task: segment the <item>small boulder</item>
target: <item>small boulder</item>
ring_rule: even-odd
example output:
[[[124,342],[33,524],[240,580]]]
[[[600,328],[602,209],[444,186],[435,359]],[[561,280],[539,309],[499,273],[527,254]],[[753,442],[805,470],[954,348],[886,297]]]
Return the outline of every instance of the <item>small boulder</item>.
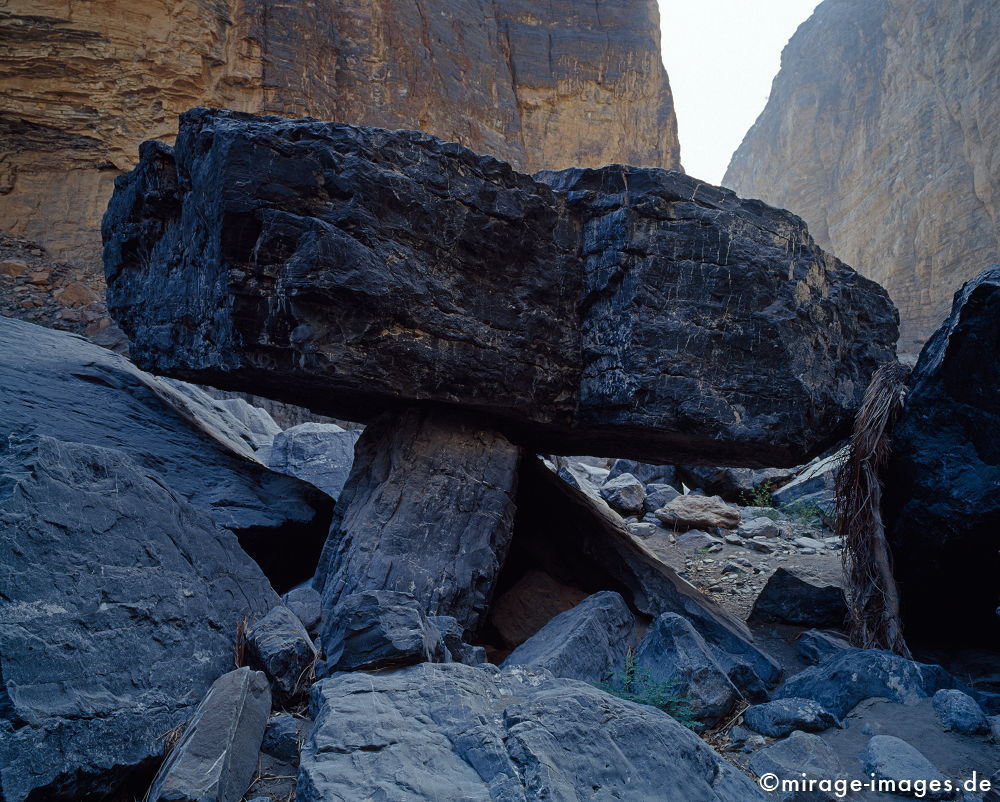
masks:
[[[302,585],[287,592],[283,597],[286,606],[299,618],[306,630],[312,633],[318,632],[322,621],[322,597],[316,589],[309,585]]]
[[[439,632],[452,661],[469,665],[478,665],[486,661],[486,650],[481,646],[471,645],[464,640],[464,632],[461,626],[455,618],[450,616],[429,616],[428,620],[434,625]]]
[[[350,473],[354,458],[354,449],[361,432],[356,430],[348,431],[337,425],[308,422],[290,428],[275,435],[266,456],[266,463],[272,470],[307,481],[333,498],[338,498]]]
[[[227,673],[214,682],[188,724],[181,739],[160,768],[150,788],[147,798],[150,802],[199,802],[210,799],[220,802],[240,802],[252,781],[271,706],[271,694],[266,676],[261,672],[244,667]]]
[[[757,776],[774,775],[779,780],[823,780],[832,781],[845,776],[844,768],[832,747],[818,735],[795,731],[787,738],[758,751],[750,759],[748,766]],[[835,799],[834,794],[821,791],[785,791],[777,798],[785,802],[814,802],[818,800]]]
[[[271,682],[277,701],[284,703],[295,698],[308,687],[317,657],[317,653],[307,632],[302,623],[289,608],[283,605],[276,605],[264,618],[250,626],[245,633],[247,662],[251,667],[264,672]]]
[[[654,621],[635,654],[635,663],[638,668],[649,673],[651,679],[657,681],[671,681],[676,683],[675,694],[688,699],[696,719],[707,725],[717,723],[730,712],[740,697],[740,693],[718,661],[714,652],[686,618],[674,613],[664,613]]]
[[[847,649],[828,658],[818,665],[809,667],[786,680],[773,694],[774,698],[807,698],[817,701],[840,720],[862,700],[873,697],[883,697],[895,702],[906,703],[930,696],[940,688],[955,687],[957,681],[939,666],[914,662],[884,650]]]
[[[919,750],[900,738],[890,735],[875,735],[870,740],[861,757],[862,764],[865,774],[879,779],[890,780],[898,784],[907,781],[912,785],[911,795],[933,800],[948,799],[954,795],[954,791],[942,789],[946,778]],[[938,791],[925,786],[918,792],[917,783],[928,784],[935,781],[941,784]]]
[[[659,527],[654,523],[642,521],[627,524],[628,529],[631,534],[640,538],[648,538],[655,534]]]
[[[645,499],[645,487],[633,474],[625,473],[607,481],[600,487],[600,494],[611,507],[627,515],[643,513],[643,503]]]
[[[778,537],[782,534],[782,530],[776,522],[770,518],[765,516],[758,516],[740,524],[737,533],[744,538],[763,537],[770,538],[774,538]]]
[[[800,698],[782,698],[749,707],[743,714],[743,720],[747,727],[763,735],[775,738],[784,737],[796,730],[807,732],[820,732],[835,726],[840,726],[838,720],[821,705],[813,700]]]
[[[669,484],[657,483],[652,483],[645,486],[646,496],[644,501],[643,508],[646,514],[653,514],[657,510],[664,507],[671,501],[681,495],[679,491]]]
[[[706,548],[710,549],[716,546],[721,546],[723,541],[721,539],[699,530],[692,530],[679,535],[676,539],[677,544],[689,548]]]
[[[801,634],[798,640],[798,654],[811,664],[818,664],[830,656],[851,648],[849,642],[843,638],[825,631],[814,629],[810,629]]]
[[[309,728],[310,722],[288,713],[282,713],[271,716],[267,724],[260,751],[284,763],[297,763],[301,745]]]
[[[322,642],[326,653],[326,664],[328,672],[397,666],[428,661],[439,662],[445,659],[445,648],[438,630],[420,609],[415,598],[409,594],[393,591],[367,591],[344,597],[325,626]]]
[[[736,529],[740,524],[741,518],[739,508],[724,502],[718,497],[695,496],[690,494],[676,497],[655,513],[667,529],[681,531],[697,528],[702,529]]]
[[[836,586],[818,586],[782,568],[778,568],[768,580],[755,602],[748,620],[752,623],[781,623],[817,627],[836,627],[842,625],[848,614],[844,591]]]
[[[964,734],[975,735],[990,731],[990,725],[983,711],[973,698],[957,689],[941,689],[934,694],[932,702],[935,713],[945,729]]]
[[[634,618],[623,598],[614,591],[604,591],[589,596],[576,606],[556,616],[530,638],[519,646],[508,657],[502,666],[523,665],[533,669],[548,669],[554,676],[581,680],[594,683],[606,680],[611,673],[623,663],[635,623]]]

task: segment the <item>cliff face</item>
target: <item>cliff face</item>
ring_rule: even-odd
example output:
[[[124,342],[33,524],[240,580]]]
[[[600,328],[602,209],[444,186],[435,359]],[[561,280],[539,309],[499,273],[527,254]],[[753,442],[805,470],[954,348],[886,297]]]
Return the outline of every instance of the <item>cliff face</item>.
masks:
[[[825,0],[786,45],[768,104],[734,156],[723,182],[743,196],[757,197],[803,216],[819,244],[887,288],[901,315],[900,352],[914,353],[946,316],[954,291],[998,257],[1000,230],[1000,104],[996,77],[1000,72],[1000,4],[987,2],[935,2],[931,0]]]
[[[670,90],[660,57],[656,0],[604,0],[598,4],[558,0],[541,9],[526,0],[498,3],[488,0],[323,0],[293,4],[278,0],[96,0],[86,3],[15,0],[0,12],[0,109],[0,223],[10,234],[36,241],[54,257],[77,262],[96,262],[100,246],[98,227],[117,175],[135,164],[138,142],[155,137],[170,141],[179,113],[197,104],[391,127],[418,128],[501,157],[522,170],[620,162],[679,168],[678,142]]]

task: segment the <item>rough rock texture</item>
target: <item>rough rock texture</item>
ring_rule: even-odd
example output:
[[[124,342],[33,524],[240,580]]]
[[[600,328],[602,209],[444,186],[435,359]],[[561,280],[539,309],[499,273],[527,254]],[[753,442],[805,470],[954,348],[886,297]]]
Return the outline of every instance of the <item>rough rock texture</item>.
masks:
[[[258,756],[271,708],[271,695],[267,680],[263,673],[243,667],[223,675],[214,683],[186,726],[182,737],[160,769],[149,790],[148,802],[201,802],[208,799],[218,802],[240,802],[254,777]]]
[[[894,570],[902,598],[902,614],[908,635],[953,638],[969,643],[997,642],[1000,637],[1000,618],[995,611],[1000,605],[1000,558],[997,535],[1000,530],[1000,376],[1000,265],[994,265],[962,288],[955,298],[952,313],[923,349],[910,380],[910,389],[902,418],[892,432],[893,456],[885,472],[883,511],[893,552]]]
[[[780,566],[771,576],[755,601],[748,620],[752,623],[767,622],[776,622],[813,627],[842,627],[849,613],[843,589],[835,585],[818,586]]]
[[[749,763],[750,769],[759,776],[774,774],[781,780],[835,780],[845,775],[844,768],[834,750],[817,735],[799,731],[792,733],[789,737],[755,753]],[[834,795],[818,792],[779,792],[782,802],[818,802],[830,799]]]
[[[945,728],[957,732],[968,734],[979,734],[987,732],[990,728],[986,717],[981,708],[972,697],[956,689],[941,689],[935,693],[932,700],[935,713]]]
[[[477,665],[487,661],[486,649],[481,646],[471,645],[465,641],[465,635],[464,628],[451,616],[429,616],[428,619],[438,631],[446,649],[452,661],[472,665]]]
[[[241,550],[235,537],[166,486],[163,478],[121,451],[38,436],[23,438],[5,433],[0,451],[0,795],[9,802],[31,799],[70,800],[102,798],[128,782],[131,768],[147,768],[163,750],[162,735],[187,717],[213,681],[231,666],[236,625],[246,615],[264,615],[278,600],[259,568]]]
[[[939,666],[911,661],[887,651],[850,649],[836,654],[817,665],[811,666],[787,679],[773,694],[775,698],[805,698],[815,700],[840,720],[862,700],[876,696],[902,703],[933,695],[937,690],[956,686],[956,680]]]
[[[773,502],[791,510],[800,510],[808,513],[812,507],[818,508],[822,515],[831,516],[835,513],[836,505],[835,485],[837,473],[847,456],[847,451],[845,447],[828,456],[816,459],[804,468],[794,479],[778,488],[772,494]]]
[[[450,0],[427,7],[410,0],[326,0],[305,4],[265,0],[187,0],[167,5],[100,0],[83,4],[22,2],[0,13],[1,37],[9,44],[0,59],[0,218],[13,234],[39,240],[59,256],[93,260],[99,253],[97,228],[117,175],[133,166],[139,141],[150,138],[172,141],[177,114],[196,105],[327,119],[392,128],[417,128],[498,156],[528,171],[615,162],[679,168],[678,142],[670,90],[660,55],[658,12],[655,0],[622,0],[603,4],[563,2],[542,6],[525,1]]]
[[[360,435],[359,431],[348,431],[334,424],[305,423],[277,433],[266,452],[258,455],[272,470],[306,480],[335,499],[339,496],[349,475],[354,456],[354,447]]]
[[[282,597],[285,604],[309,632],[317,632],[323,616],[321,594],[310,585],[303,585],[289,591]]]
[[[645,497],[645,487],[638,479],[631,474],[625,473],[608,480],[600,487],[600,494],[611,507],[626,515],[633,515],[643,512]]]
[[[655,511],[656,517],[661,521],[663,526],[671,530],[681,532],[691,529],[735,529],[740,526],[741,516],[739,508],[726,503],[718,496],[711,497],[691,495],[683,495],[672,499],[663,507]]]
[[[807,732],[820,732],[839,725],[837,719],[818,703],[811,699],[793,698],[782,698],[749,707],[743,713],[743,721],[751,730],[767,736],[777,738],[784,737],[796,730]]]
[[[341,495],[317,575],[317,588],[322,590],[327,627],[335,623],[333,614],[343,597],[369,590],[399,591],[414,595],[425,615],[453,615],[466,630],[474,630],[484,615],[510,542],[514,521],[516,481],[521,452],[501,435],[456,412],[409,410],[397,415],[387,413],[369,426],[358,442],[352,473]]]
[[[370,590],[343,597],[335,615],[324,626],[321,640],[324,646],[327,669],[331,671],[346,671],[396,666],[427,661],[444,661],[446,657],[445,648],[440,631],[423,613],[417,600],[409,594],[385,590]]]
[[[588,684],[518,668],[501,671],[494,666],[469,667],[459,664],[422,664],[391,673],[338,675],[314,685],[312,705],[317,724],[303,749],[297,792],[301,802],[372,798],[426,802],[448,799],[523,802],[540,799],[659,799],[668,787],[675,798],[698,802],[763,802],[765,796],[751,780],[717,755],[693,733],[659,710],[617,699]]]
[[[793,211],[805,219],[819,244],[887,288],[901,314],[900,351],[914,354],[946,314],[952,292],[1000,255],[1000,177],[996,155],[1000,150],[1000,97],[994,82],[1000,67],[1000,5],[994,2],[968,3],[901,0],[825,0],[787,43],[767,106],[733,157],[723,183],[741,193]]]
[[[277,701],[281,704],[287,704],[307,688],[317,657],[316,651],[303,624],[289,608],[278,604],[259,621],[253,622],[246,632],[246,657],[248,665],[265,673],[270,681]]]
[[[621,670],[627,650],[631,645],[635,619],[622,597],[615,592],[605,591],[590,596],[571,609],[556,616],[530,638],[515,649],[504,663],[504,666],[522,665],[535,669],[546,669],[556,676],[596,683],[604,681],[615,671]]]
[[[135,171],[120,180],[103,225],[110,308],[131,338],[137,362],[158,372],[228,389],[252,391],[332,415],[363,421],[404,403],[435,402],[465,406],[496,417],[498,427],[542,453],[611,453],[663,462],[664,457],[738,465],[798,464],[843,433],[876,364],[892,357],[896,315],[883,291],[815,247],[799,218],[673,172],[620,166],[539,174],[542,184],[496,161],[422,134],[195,109],[183,116],[175,149],[149,142]]]
[[[309,577],[320,550],[330,514],[330,499],[303,481],[271,472],[252,459],[251,443],[230,415],[219,411],[212,399],[190,387],[180,392],[175,384],[147,375],[123,358],[77,336],[10,319],[0,319],[0,443],[13,434],[32,432],[63,440],[115,449],[157,475],[157,480],[239,536],[245,549],[264,563],[274,584],[283,590]]]

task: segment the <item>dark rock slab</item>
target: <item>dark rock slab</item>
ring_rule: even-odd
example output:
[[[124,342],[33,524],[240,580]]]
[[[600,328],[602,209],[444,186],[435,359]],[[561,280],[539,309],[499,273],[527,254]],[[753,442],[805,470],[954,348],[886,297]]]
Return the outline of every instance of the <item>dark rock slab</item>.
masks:
[[[445,647],[439,631],[421,610],[418,602],[412,595],[390,591],[367,591],[345,597],[324,628],[322,639],[328,671],[346,671],[396,666],[429,661],[444,661]]]
[[[425,401],[461,406],[494,416],[508,435],[542,453],[606,453],[660,463],[666,459],[752,466],[799,464],[844,433],[875,366],[893,357],[897,315],[883,290],[816,247],[799,218],[676,172],[620,166],[522,176],[503,163],[421,133],[194,109],[182,116],[175,148],[153,142],[141,146],[139,167],[119,181],[102,228],[110,309],[132,338],[132,354],[147,369],[229,389],[241,389],[309,407],[318,413],[368,422],[387,409]]]
[[[367,428],[358,443],[352,473],[341,495],[317,574],[317,587],[322,588],[327,627],[343,597],[369,590],[399,591],[414,595],[424,615],[452,615],[467,631],[476,628],[484,614],[509,545],[514,519],[514,499],[520,450],[480,421],[454,412],[410,409],[398,415],[387,413]]]
[[[689,488],[702,490],[709,496],[717,495],[726,501],[745,505],[751,503],[754,491],[758,489],[765,491],[772,490],[784,484],[794,477],[796,470],[785,468],[767,468],[757,469],[685,465],[676,467],[678,480]]]
[[[236,532],[245,548],[263,564],[277,587],[283,589],[309,578],[322,545],[331,512],[331,500],[306,482],[272,472],[252,459],[252,451],[215,401],[194,388],[177,389],[177,385],[142,372],[124,358],[72,334],[5,318],[0,321],[0,442],[12,434],[30,431],[62,440],[116,449],[147,470],[156,472],[161,482],[218,523]]]
[[[235,537],[167,487],[162,478],[119,451],[41,436],[24,439],[5,437],[0,443],[0,784],[6,802],[29,799],[70,800],[109,795],[129,782],[131,769],[151,769],[163,749],[162,735],[188,717],[212,683],[232,665],[236,625],[244,616],[263,615],[279,601],[259,567],[243,553]]]
[[[903,415],[892,433],[893,455],[886,472],[883,510],[893,553],[894,570],[902,598],[902,615],[908,636],[938,640],[950,638],[966,643],[1000,642],[1000,583],[1000,558],[997,535],[1000,530],[1000,368],[1000,265],[993,265],[956,293],[950,316],[926,344],[914,369]]]
[[[605,480],[610,481],[625,473],[631,474],[641,481],[644,485],[659,484],[676,485],[678,480],[675,466],[670,464],[660,465],[655,465],[627,459],[615,459]]]
[[[317,658],[317,652],[302,622],[289,608],[283,605],[277,605],[260,620],[252,623],[245,632],[247,662],[251,667],[263,671],[271,682],[276,701],[282,704],[288,704],[308,688]]]
[[[287,764],[298,764],[300,746],[311,730],[312,722],[307,718],[287,713],[278,713],[271,716],[267,723],[260,748],[261,752]]]
[[[775,622],[814,627],[838,627],[844,624],[848,612],[843,589],[835,585],[823,586],[814,584],[780,566],[770,577],[755,601],[748,620],[751,624]]]
[[[831,633],[815,629],[811,629],[802,633],[798,640],[797,654],[811,664],[817,664],[832,656],[848,649],[852,648],[847,640]]]
[[[208,798],[216,802],[240,802],[254,777],[258,756],[271,708],[271,695],[267,679],[263,673],[244,667],[227,673],[216,680],[186,726],[182,737],[161,767],[149,790],[149,802],[202,802]]]
[[[631,645],[635,619],[622,597],[613,591],[604,591],[590,596],[571,609],[556,616],[530,638],[515,649],[504,662],[504,667],[518,665],[534,669],[546,669],[556,676],[596,683],[607,680],[612,673],[621,669],[628,649]]]
[[[310,483],[335,499],[339,496],[348,478],[354,457],[354,447],[361,433],[356,430],[346,430],[338,425],[308,422],[290,428],[276,434],[266,452],[258,455],[274,471],[296,477]]]
[[[837,719],[817,702],[811,699],[795,698],[782,698],[749,707],[743,713],[744,724],[755,732],[774,738],[784,737],[796,730],[807,732],[820,732],[840,725]]]
[[[960,684],[940,666],[911,661],[887,651],[875,650],[850,649],[829,657],[818,665],[809,667],[787,679],[774,692],[774,698],[808,698],[819,703],[840,720],[862,700],[873,697],[882,697],[896,702],[905,703],[931,696],[939,689],[955,687]]]
[[[315,685],[311,699],[317,725],[303,749],[296,793],[302,802],[336,799],[386,798],[431,802],[447,799],[479,800],[586,799],[660,799],[668,787],[673,798],[696,802],[763,802],[765,796],[749,779],[713,752],[700,738],[659,710],[617,699],[588,684],[515,667],[502,671],[491,665],[472,667],[454,664],[422,664],[390,673],[337,675]]]

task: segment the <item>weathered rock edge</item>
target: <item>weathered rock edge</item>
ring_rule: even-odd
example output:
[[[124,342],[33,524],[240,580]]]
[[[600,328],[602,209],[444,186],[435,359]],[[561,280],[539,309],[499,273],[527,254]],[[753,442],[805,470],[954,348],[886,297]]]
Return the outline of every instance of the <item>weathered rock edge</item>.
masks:
[[[560,453],[612,453],[646,460],[757,466],[800,463],[844,433],[875,365],[893,358],[897,316],[884,290],[817,248],[800,218],[672,171],[619,166],[538,174],[536,181],[499,161],[424,134],[194,108],[182,116],[176,147],[145,142],[138,167],[120,179],[103,223],[110,310],[132,339],[132,354],[146,369],[231,389],[245,389],[362,422],[387,409],[424,402],[458,405],[491,416],[510,438],[539,450]]]

